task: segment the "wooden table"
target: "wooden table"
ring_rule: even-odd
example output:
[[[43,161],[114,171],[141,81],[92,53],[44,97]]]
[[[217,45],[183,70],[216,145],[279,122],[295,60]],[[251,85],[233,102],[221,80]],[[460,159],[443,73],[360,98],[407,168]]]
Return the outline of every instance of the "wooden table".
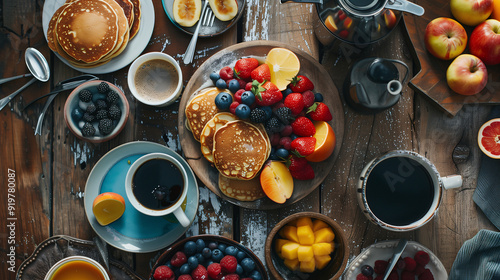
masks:
[[[429,100],[413,92],[405,85],[402,99],[395,107],[375,115],[360,115],[344,104],[345,130],[341,151],[331,173],[320,187],[302,200],[290,206],[274,211],[249,210],[237,207],[219,198],[200,183],[199,214],[187,232],[188,236],[206,233],[221,235],[235,239],[250,248],[263,260],[264,254],[263,245],[268,232],[282,218],[293,213],[304,211],[321,212],[333,218],[343,227],[348,238],[351,259],[364,248],[378,241],[403,237],[420,242],[436,254],[449,272],[458,251],[464,242],[472,237],[481,229],[495,229],[472,200],[477,178],[481,153],[476,143],[477,131],[486,119],[491,106],[467,106],[453,118],[449,117]],[[135,140],[146,140],[166,145],[180,153],[180,145],[176,128],[179,103],[160,109],[142,105],[131,96],[126,81],[127,68],[98,77],[123,87],[131,105],[129,120],[126,127],[118,137],[106,143],[90,144],[78,139],[68,131],[63,118],[63,107],[67,94],[59,95],[48,112],[41,136],[33,136],[37,119],[44,102],[40,102],[26,111],[21,110],[28,102],[51,90],[56,82],[80,73],[64,65],[49,49],[44,37],[41,24],[43,1],[21,0],[2,2],[0,18],[0,78],[27,73],[23,55],[27,47],[36,47],[48,58],[53,75],[49,82],[32,85],[0,112],[0,145],[1,149],[0,178],[0,219],[2,223],[0,238],[1,260],[0,279],[15,279],[15,273],[9,270],[10,239],[15,240],[15,270],[43,240],[55,235],[67,235],[91,241],[95,234],[84,215],[83,196],[86,179],[96,162],[113,147]],[[185,66],[180,60],[191,38],[171,24],[162,8],[161,1],[154,0],[156,23],[153,34],[145,52],[160,51],[170,54],[180,62],[186,82],[200,64],[219,50],[241,41],[264,40],[280,41],[297,47],[309,53],[323,64],[339,90],[350,66],[361,58],[375,56],[400,59],[413,69],[416,64],[402,20],[389,38],[364,48],[353,48],[339,42],[327,47],[321,46],[315,38],[312,18],[313,6],[309,4],[281,4],[274,0],[249,0],[240,23],[224,34],[211,39],[200,38],[193,64]],[[442,175],[461,174],[464,180],[461,188],[445,192],[438,216],[419,230],[406,233],[388,232],[370,223],[364,216],[357,205],[354,188],[362,168],[369,160],[383,152],[395,149],[404,149],[416,151],[430,159]],[[151,264],[161,251],[144,254],[135,254],[113,249],[110,257],[123,261],[144,278],[148,277]],[[9,216],[7,186],[9,169],[16,173],[15,208],[13,216]],[[26,78],[0,86],[0,97],[4,97],[25,83]],[[14,236],[5,227],[9,217],[16,217]],[[453,160],[452,154],[457,147],[466,152],[464,157]]]

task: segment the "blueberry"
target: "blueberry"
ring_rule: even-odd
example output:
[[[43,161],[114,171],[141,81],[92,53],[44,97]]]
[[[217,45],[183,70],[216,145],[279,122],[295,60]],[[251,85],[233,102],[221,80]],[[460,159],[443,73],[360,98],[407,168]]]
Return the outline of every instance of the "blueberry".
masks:
[[[290,136],[290,137],[292,140],[292,141],[299,137],[298,135],[292,133]]]
[[[208,244],[208,248],[212,250],[213,250],[217,248],[218,248],[218,246],[217,242],[211,242]]]
[[[212,260],[215,262],[220,262],[220,261],[224,256],[224,255],[220,249],[214,249],[212,252]]]
[[[205,261],[205,259],[202,255],[201,253],[196,253],[195,255],[196,259],[197,257],[198,263],[201,263]]]
[[[238,251],[237,255],[236,256],[237,260],[240,261],[246,257],[247,256],[245,252],[241,251]]]
[[[277,157],[285,159],[288,158],[289,154],[288,150],[287,150],[283,148],[279,148],[276,152],[276,155]]]
[[[229,93],[225,92],[221,92],[216,96],[215,101],[216,106],[221,110],[227,110],[230,106],[233,101],[233,99],[231,95]]]
[[[367,265],[363,265],[361,268],[361,273],[366,276],[372,276],[374,272],[374,270],[371,266]]]
[[[272,146],[269,158],[269,160],[277,160],[279,159],[276,154],[276,149],[273,147]]]
[[[266,120],[268,120],[273,114],[272,109],[268,106],[263,106],[265,107],[261,107],[262,111],[263,109],[266,114]]]
[[[241,119],[248,119],[250,116],[251,110],[249,106],[245,104],[240,104],[236,107],[235,112],[236,116],[240,118]]]
[[[255,268],[255,262],[250,258],[245,258],[241,261],[241,265],[245,272],[248,272],[246,273],[253,271]]]
[[[242,103],[247,105],[250,106],[255,102],[255,95],[250,91],[246,91],[241,94],[241,101]]]
[[[188,258],[187,263],[189,266],[189,267],[191,270],[197,267],[199,263],[198,259],[194,256],[192,256]]]
[[[315,102],[323,102],[323,95],[320,93],[315,93]]]
[[[198,253],[201,253],[203,249],[204,248],[206,247],[205,242],[203,239],[197,239],[196,242],[196,248]]]
[[[227,246],[227,245],[222,243],[218,245],[218,249],[222,252],[224,252]]]
[[[292,94],[292,90],[290,88],[287,88],[283,91],[282,92],[283,98],[287,98],[285,97],[290,94],[291,92]]]
[[[188,274],[190,273],[192,269],[189,264],[185,263],[187,264],[183,264],[180,268],[179,272],[181,273],[179,274]]]
[[[236,273],[237,274],[241,276],[243,276],[241,275],[245,272],[244,271],[241,265],[239,264],[237,264]]]
[[[82,119],[84,114],[83,110],[82,110],[79,108],[75,108],[72,112],[71,114],[73,118],[77,121],[81,120]]]
[[[184,252],[187,256],[191,256],[195,254],[196,252],[196,243],[193,241],[189,241],[185,243],[184,248]]]
[[[253,271],[249,274],[249,277],[253,279],[254,280],[261,280],[263,279],[262,276],[259,271],[255,270]]]
[[[227,87],[226,82],[222,79],[218,79],[215,84],[217,88],[222,89],[226,89]]]
[[[238,251],[236,247],[232,246],[228,246],[225,251],[226,256],[227,255],[236,256]]]
[[[210,78],[215,85],[217,81],[218,80],[220,79],[220,75],[218,73],[214,72],[210,74]]]
[[[236,93],[240,88],[240,84],[239,83],[236,79],[231,79],[233,80],[230,80],[228,84],[228,88],[232,93]]]

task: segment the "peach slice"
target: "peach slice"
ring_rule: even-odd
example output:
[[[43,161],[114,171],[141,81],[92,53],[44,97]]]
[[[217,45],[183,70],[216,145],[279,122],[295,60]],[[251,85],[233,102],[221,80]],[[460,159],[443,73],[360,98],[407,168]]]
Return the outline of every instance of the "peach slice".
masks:
[[[290,198],[293,192],[293,179],[290,172],[284,163],[276,161],[271,161],[265,165],[261,172],[260,179],[261,185],[264,192],[269,198],[275,202],[280,203],[284,203],[286,199]]]
[[[111,192],[107,192],[99,195],[94,199],[92,209],[94,215],[99,224],[103,226],[107,225],[119,219],[123,214],[125,210],[125,202],[124,198],[120,195],[116,193]]]

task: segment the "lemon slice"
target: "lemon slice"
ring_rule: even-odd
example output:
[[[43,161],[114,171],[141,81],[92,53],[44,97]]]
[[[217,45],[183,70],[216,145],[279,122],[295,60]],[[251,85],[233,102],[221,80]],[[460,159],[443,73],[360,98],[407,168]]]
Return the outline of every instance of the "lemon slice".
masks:
[[[92,210],[95,217],[98,223],[103,226],[107,225],[119,219],[123,214],[125,210],[125,202],[122,196],[116,193],[108,192],[98,195],[94,200]]]
[[[283,48],[273,48],[268,52],[265,63],[269,66],[271,74],[271,82],[277,86],[280,91],[285,90],[287,86],[291,81],[298,73],[300,68],[300,62],[297,56],[291,51],[287,49]]]

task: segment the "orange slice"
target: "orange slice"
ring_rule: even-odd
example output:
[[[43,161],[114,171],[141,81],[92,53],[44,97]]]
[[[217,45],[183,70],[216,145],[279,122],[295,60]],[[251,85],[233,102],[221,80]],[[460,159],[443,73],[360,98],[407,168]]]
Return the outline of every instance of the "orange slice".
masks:
[[[482,125],[479,131],[478,136],[478,144],[480,148],[485,154],[491,158],[496,159],[500,159],[500,118],[489,120],[489,121]]]
[[[111,192],[107,192],[99,195],[94,199],[92,210],[95,217],[99,224],[103,226],[107,225],[119,219],[123,214],[125,210],[125,203],[124,198],[120,195],[116,193]]]
[[[312,121],[316,129],[316,133],[312,136],[316,139],[316,143],[315,147],[314,152],[306,157],[307,160],[313,162],[318,162],[326,160],[333,152],[336,144],[336,137],[332,127],[326,122],[322,121]]]
[[[332,32],[336,32],[338,29],[337,25],[335,24],[334,19],[332,15],[330,15],[326,18],[325,23],[326,27]]]
[[[277,86],[280,91],[285,90],[287,86],[291,81],[298,73],[300,68],[300,62],[297,56],[291,51],[287,49],[283,48],[273,48],[268,52],[265,63],[268,64],[271,74],[271,82]]]
[[[493,0],[493,11],[490,17],[500,21],[500,0]]]

